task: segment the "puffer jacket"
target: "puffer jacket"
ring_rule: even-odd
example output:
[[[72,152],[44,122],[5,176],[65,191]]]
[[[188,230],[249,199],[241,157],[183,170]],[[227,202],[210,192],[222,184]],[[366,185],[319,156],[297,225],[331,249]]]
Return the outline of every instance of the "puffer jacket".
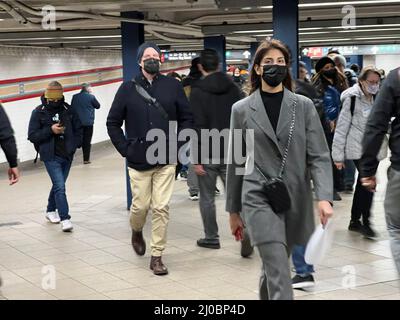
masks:
[[[337,124],[332,147],[332,157],[335,162],[344,162],[344,160],[359,160],[362,156],[362,141],[368,119],[373,107],[373,101],[368,100],[358,84],[355,84],[354,86],[344,91],[341,96],[342,107]],[[356,98],[353,117],[351,113],[351,100],[352,95]],[[381,151],[377,158],[380,160],[385,157],[384,145]]]

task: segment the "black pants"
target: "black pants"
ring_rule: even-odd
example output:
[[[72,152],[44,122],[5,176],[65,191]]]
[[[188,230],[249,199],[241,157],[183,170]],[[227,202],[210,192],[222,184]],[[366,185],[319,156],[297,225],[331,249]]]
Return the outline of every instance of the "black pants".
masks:
[[[88,161],[90,160],[91,142],[93,134],[93,126],[83,126],[83,142],[82,146],[83,154],[84,161]]]
[[[342,171],[338,170],[335,165],[332,158],[332,156],[331,154],[331,159],[333,176],[334,187],[334,191],[340,191],[344,190],[344,185],[343,187],[344,181],[344,179]],[[332,132],[325,130],[325,134],[328,146],[330,150],[330,155],[331,153],[332,155],[332,149],[334,134],[334,132]]]
[[[353,199],[352,207],[351,212],[351,221],[359,221],[362,216],[363,224],[369,225],[370,212],[373,200],[374,193],[369,191],[363,186],[362,186],[360,178],[360,174],[358,174],[357,183]],[[360,164],[359,160],[354,160],[355,165],[359,173],[359,168]]]

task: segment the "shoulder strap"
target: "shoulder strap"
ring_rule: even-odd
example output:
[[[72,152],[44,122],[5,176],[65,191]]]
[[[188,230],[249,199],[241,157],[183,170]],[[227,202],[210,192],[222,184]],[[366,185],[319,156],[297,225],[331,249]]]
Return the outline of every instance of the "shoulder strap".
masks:
[[[353,118],[355,109],[356,98],[355,96],[351,96],[351,105],[350,107],[351,115]]]
[[[138,83],[133,79],[132,80],[132,81],[134,84],[139,95],[149,104],[156,108],[161,114],[165,119],[169,119],[169,118],[168,114],[160,103],[153,97]]]
[[[292,119],[289,131],[288,139],[286,147],[284,152],[283,159],[282,159],[280,171],[278,177],[281,178],[282,178],[283,174],[286,164],[289,150],[292,140],[295,127],[296,114],[297,98],[296,96],[296,99],[293,104],[292,109]]]

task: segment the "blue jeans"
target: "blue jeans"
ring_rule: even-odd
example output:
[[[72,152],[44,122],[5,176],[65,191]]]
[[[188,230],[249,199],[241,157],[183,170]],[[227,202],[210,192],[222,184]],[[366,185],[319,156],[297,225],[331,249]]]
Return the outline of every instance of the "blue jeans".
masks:
[[[70,219],[69,212],[69,208],[67,200],[66,193],[65,183],[67,179],[71,166],[72,162],[71,160],[55,156],[54,160],[44,162],[45,166],[50,177],[53,185],[49,195],[48,201],[47,212],[53,212],[57,209],[61,219],[61,221]]]
[[[295,245],[293,248],[292,253],[292,259],[296,272],[296,274],[305,277],[315,272],[314,269],[313,265],[309,265],[306,263],[304,258],[306,246]]]

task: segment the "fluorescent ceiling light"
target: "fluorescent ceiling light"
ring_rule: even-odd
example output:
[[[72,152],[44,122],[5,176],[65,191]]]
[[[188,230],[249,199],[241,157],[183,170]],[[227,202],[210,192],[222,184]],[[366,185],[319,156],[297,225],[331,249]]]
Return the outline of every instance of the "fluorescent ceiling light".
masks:
[[[353,39],[358,40],[373,40],[377,39],[375,40],[382,39],[396,39],[399,37],[397,36],[384,36],[380,37],[380,36],[378,37],[358,37]]]
[[[245,10],[250,10],[253,8],[251,7],[243,7],[240,9]]]
[[[319,31],[315,32],[299,32],[299,35],[307,35],[322,34],[329,34],[333,32],[330,31]]]
[[[21,38],[5,39],[0,39],[0,42],[5,42],[12,41],[10,42],[17,41],[22,40],[20,41],[29,40],[48,40],[57,39],[52,37],[51,37],[49,38]]]
[[[274,7],[271,5],[269,6],[260,6],[257,8],[262,9],[271,9]]]
[[[389,27],[395,27],[400,26],[400,24],[382,24],[378,25],[377,24],[373,25],[356,25],[354,30],[358,29],[359,28],[368,28],[373,27],[377,28],[378,27],[382,28]],[[336,26],[334,27],[327,27],[327,29],[345,29],[341,26]]]
[[[342,41],[346,41],[355,40],[353,39],[336,38],[331,38],[333,39],[329,39],[313,40],[302,40],[298,41],[301,43],[308,42],[306,43],[317,42],[327,42]]]
[[[299,28],[299,31],[314,30],[320,30],[324,28],[322,27],[310,27],[308,28]]]
[[[400,28],[387,28],[383,29],[369,29],[359,30],[355,29],[349,30],[342,30],[336,32],[340,33],[344,33],[359,32],[370,32],[387,31],[400,31]]]
[[[332,6],[337,7],[335,6],[355,5],[366,5],[370,4],[375,5],[385,4],[396,3],[400,3],[400,0],[381,0],[379,1],[351,1],[333,2],[329,2],[311,3],[299,4],[300,9],[301,8],[320,7],[325,7]]]
[[[255,33],[268,32],[273,32],[273,30],[246,30],[244,31],[236,31],[232,33],[237,34],[245,34],[249,33],[251,34]]]
[[[108,35],[104,36],[76,36],[60,37],[55,38],[57,39],[88,39],[105,38],[119,38],[122,36],[120,35]]]

